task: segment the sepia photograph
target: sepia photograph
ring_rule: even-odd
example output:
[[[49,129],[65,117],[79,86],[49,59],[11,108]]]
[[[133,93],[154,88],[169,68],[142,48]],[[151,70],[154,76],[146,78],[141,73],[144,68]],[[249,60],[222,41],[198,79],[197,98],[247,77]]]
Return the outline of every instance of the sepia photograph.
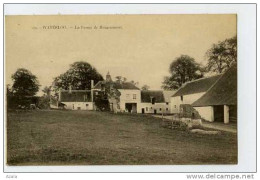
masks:
[[[7,166],[44,165],[177,165],[238,164],[237,129],[237,67],[237,14],[205,14],[153,15],[49,15],[11,15],[5,17],[5,43],[6,127],[7,151]]]

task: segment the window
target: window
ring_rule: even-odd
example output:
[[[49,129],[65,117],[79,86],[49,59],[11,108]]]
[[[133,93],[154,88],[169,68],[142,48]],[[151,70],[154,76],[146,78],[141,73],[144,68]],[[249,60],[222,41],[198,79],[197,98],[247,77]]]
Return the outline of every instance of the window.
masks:
[[[72,109],[74,109],[74,104],[72,104]]]
[[[163,108],[159,108],[160,112],[162,109]]]
[[[151,98],[152,104],[155,104],[155,98],[153,98],[155,97]]]
[[[86,104],[86,107],[90,106],[88,105],[90,104]]]
[[[126,98],[129,98],[130,96],[130,94],[126,94]]]
[[[152,106],[151,109],[153,109]]]
[[[168,108],[166,108],[166,111],[168,111]]]
[[[166,102],[166,105],[170,104],[168,103],[170,102]]]
[[[146,107],[146,111],[148,111],[148,107]]]
[[[183,100],[183,96],[180,96],[181,100],[182,102]]]
[[[176,105],[173,106],[176,108]]]
[[[136,94],[133,94],[133,99],[136,99]]]

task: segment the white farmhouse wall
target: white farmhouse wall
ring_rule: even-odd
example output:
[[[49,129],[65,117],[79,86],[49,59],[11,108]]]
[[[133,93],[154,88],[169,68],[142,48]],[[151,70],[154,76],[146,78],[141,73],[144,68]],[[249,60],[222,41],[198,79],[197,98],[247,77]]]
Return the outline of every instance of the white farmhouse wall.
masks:
[[[212,122],[214,121],[214,113],[213,106],[207,106],[205,107],[194,107],[194,109],[196,109],[204,120]]]
[[[179,113],[179,108],[180,104],[191,104],[197,100],[203,95],[206,93],[204,92],[200,93],[198,93],[186,95],[183,95],[183,101],[181,101],[181,96],[172,97],[171,100],[171,112],[174,113]]]
[[[79,107],[81,111],[82,110],[93,110],[93,102],[61,102],[67,106],[64,108],[74,110],[78,110]]]
[[[142,109],[143,107],[145,111],[143,112],[148,113],[154,113],[154,110],[156,110],[156,113],[160,114],[163,113],[167,114],[171,113],[170,107],[171,107],[169,102],[168,105],[165,103],[154,103],[156,104],[148,103],[140,103],[138,107],[138,108],[137,112],[140,113],[142,113]]]
[[[137,109],[139,109],[138,105],[139,107],[141,100],[141,91],[139,90],[122,89],[117,89],[119,90],[121,94],[120,99],[120,109],[123,111],[125,111],[125,103],[137,103]],[[136,95],[136,97],[134,100],[134,95]]]

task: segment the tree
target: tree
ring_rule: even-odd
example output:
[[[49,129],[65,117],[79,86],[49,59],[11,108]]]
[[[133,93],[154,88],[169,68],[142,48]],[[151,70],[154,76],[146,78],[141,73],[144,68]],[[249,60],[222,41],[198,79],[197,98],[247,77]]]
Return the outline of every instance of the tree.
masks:
[[[79,61],[81,62],[76,62],[70,65],[70,68],[64,73],[55,78],[54,77],[53,87],[55,92],[56,90],[56,93],[59,88],[67,90],[71,85],[72,87],[72,89],[80,90],[91,89],[91,80],[94,80],[95,85],[98,81],[102,81],[103,79],[102,75],[101,74],[97,72],[97,70],[88,63],[87,62]]]
[[[186,55],[181,55],[181,56],[177,58],[170,64],[169,71],[171,75],[167,77],[164,77],[164,79],[162,87],[165,90],[173,90],[177,89],[182,86],[186,82],[201,78],[203,77],[203,73],[204,73],[203,69],[199,64],[195,62],[194,58],[190,57]]]
[[[206,52],[206,57],[208,61],[207,66],[207,70],[210,71],[220,73],[224,72],[230,67],[233,62],[237,62],[237,38],[235,35],[235,37],[228,39],[227,39],[217,44],[213,44],[211,48]]]
[[[51,94],[51,86],[45,86],[42,91],[44,93],[43,96],[39,97],[38,107],[41,109],[48,109],[50,108]]]
[[[147,85],[143,85],[141,89],[142,90],[149,90],[151,88]]]
[[[116,82],[120,83],[128,81],[126,80],[128,79],[122,76],[117,76],[116,77],[115,76]]]
[[[121,94],[119,90],[115,88],[114,87],[114,83],[112,82],[106,81],[102,83],[102,85],[104,88],[104,90],[100,92],[96,93],[98,94],[94,96],[94,98],[95,104],[98,110],[103,111],[109,111],[107,110],[113,111],[115,112],[120,111],[120,98]],[[111,107],[110,104],[113,104]]]
[[[32,74],[29,70],[23,68],[19,68],[11,77],[13,81],[12,90],[13,95],[16,96],[24,97],[29,96],[34,96],[38,91],[40,86],[36,76]]]
[[[139,84],[139,82],[134,82],[136,81],[132,80],[129,82],[136,86],[140,85]]]
[[[49,98],[51,91],[51,86],[45,86],[42,91],[44,94],[44,96],[48,96]]]
[[[31,103],[32,104],[37,104],[39,98],[35,96],[39,89],[39,83],[36,76],[32,74],[29,70],[23,68],[19,68],[11,77],[13,81],[13,84],[11,88],[8,84],[7,89],[7,107],[10,108],[29,108]]]

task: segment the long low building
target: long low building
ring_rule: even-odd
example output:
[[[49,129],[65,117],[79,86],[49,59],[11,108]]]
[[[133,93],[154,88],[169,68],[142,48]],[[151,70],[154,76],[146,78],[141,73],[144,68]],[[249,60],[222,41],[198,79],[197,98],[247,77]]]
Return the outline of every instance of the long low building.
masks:
[[[233,122],[237,122],[237,64],[235,63],[225,72],[209,90],[202,96],[199,99],[192,103],[192,106],[196,108],[200,113],[203,109],[207,108],[207,113],[209,114],[206,120],[213,122],[214,121],[222,122],[226,123]]]
[[[197,100],[204,95],[207,91],[221,76],[222,75],[217,75],[215,76],[214,76],[203,78],[185,83],[182,87],[179,88],[176,92],[171,98],[171,112],[174,113],[180,113],[180,105],[183,104],[191,104]],[[207,119],[207,110],[204,111],[206,112],[201,114],[202,117]]]
[[[94,108],[94,103],[91,97],[91,91],[89,90],[61,90],[59,93],[59,101],[63,106],[65,109],[78,110],[93,110]]]

